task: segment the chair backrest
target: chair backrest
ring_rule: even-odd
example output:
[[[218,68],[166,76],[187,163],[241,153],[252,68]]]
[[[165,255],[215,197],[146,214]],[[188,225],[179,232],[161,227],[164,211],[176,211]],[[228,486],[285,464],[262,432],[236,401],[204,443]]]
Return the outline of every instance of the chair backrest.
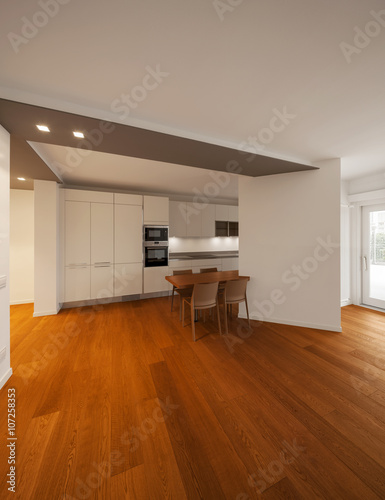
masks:
[[[247,283],[247,279],[239,279],[235,280],[227,281],[225,285],[225,298],[226,302],[240,302],[245,300]]]
[[[193,294],[192,298],[193,302],[195,308],[205,308],[214,307],[216,304],[219,282],[215,282],[213,283],[205,283],[195,284],[193,290]]]
[[[200,269],[200,273],[217,272],[217,267],[212,267],[214,268],[202,268]]]
[[[173,275],[179,275],[192,274],[192,269],[183,270],[179,270],[180,269],[176,270],[173,270]]]

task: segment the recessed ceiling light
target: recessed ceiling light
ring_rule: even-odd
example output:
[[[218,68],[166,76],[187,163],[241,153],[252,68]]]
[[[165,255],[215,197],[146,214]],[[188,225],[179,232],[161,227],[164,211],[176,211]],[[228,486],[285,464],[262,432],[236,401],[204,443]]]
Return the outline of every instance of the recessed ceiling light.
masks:
[[[21,177],[16,178],[20,181],[25,181],[26,179],[22,177]]]
[[[75,137],[80,138],[84,138],[84,134],[82,132],[74,131],[73,134]]]
[[[43,125],[36,125],[39,130],[45,132],[50,132],[49,128],[47,126]]]

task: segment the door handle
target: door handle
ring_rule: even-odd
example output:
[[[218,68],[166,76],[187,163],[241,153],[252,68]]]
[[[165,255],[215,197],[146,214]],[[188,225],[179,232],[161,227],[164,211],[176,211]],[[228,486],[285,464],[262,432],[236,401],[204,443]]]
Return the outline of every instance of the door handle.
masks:
[[[366,272],[368,268],[367,265],[367,258],[365,255],[363,258],[364,265],[364,269]]]

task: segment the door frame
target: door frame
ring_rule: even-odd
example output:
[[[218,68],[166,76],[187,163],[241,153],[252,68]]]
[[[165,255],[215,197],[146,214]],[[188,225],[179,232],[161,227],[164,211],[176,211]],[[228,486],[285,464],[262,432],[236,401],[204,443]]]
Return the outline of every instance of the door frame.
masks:
[[[367,192],[352,195],[348,195],[348,200],[350,209],[350,250],[351,262],[350,266],[351,272],[351,300],[352,304],[358,305],[370,308],[373,307],[363,304],[362,289],[362,230],[362,207],[370,205],[377,205],[385,203],[385,189]]]
[[[378,299],[373,298],[374,301],[384,302],[384,305],[366,303],[370,298],[369,293],[370,289],[365,291],[365,287],[368,283],[370,286],[370,282],[365,283],[364,274],[364,269],[365,263],[364,258],[366,257],[367,260],[366,265],[370,267],[371,264],[370,259],[370,243],[367,248],[368,242],[364,240],[364,224],[368,223],[368,221],[365,221],[364,214],[365,209],[373,209],[369,211],[385,211],[385,202],[383,203],[378,203],[367,205],[361,207],[361,223],[362,221],[361,230],[361,234],[362,238],[361,243],[362,252],[361,275],[361,283],[362,289],[361,293],[362,301],[363,305],[381,310],[385,310],[385,301]],[[364,297],[366,291],[367,296],[364,303]],[[370,227],[366,228],[370,234]],[[370,269],[369,271],[369,277],[370,275]]]

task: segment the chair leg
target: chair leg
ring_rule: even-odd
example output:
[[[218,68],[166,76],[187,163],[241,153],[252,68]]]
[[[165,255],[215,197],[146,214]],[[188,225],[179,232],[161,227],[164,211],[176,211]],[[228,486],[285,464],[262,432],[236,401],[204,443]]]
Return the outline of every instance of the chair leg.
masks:
[[[228,334],[228,320],[227,316],[228,310],[227,312],[228,306],[229,305],[225,302],[224,312],[225,314],[225,333]]]
[[[174,294],[175,288],[175,287],[174,285],[172,291],[171,307],[171,313],[173,309]]]
[[[249,328],[251,328],[250,324],[249,313],[248,308],[248,304],[246,294],[245,297],[245,303],[247,314],[248,324]]]
[[[182,316],[182,306],[184,302],[184,301],[180,295],[179,298],[179,318],[181,322]]]
[[[220,335],[222,335],[221,326],[220,318],[219,301],[217,296],[216,306],[217,308],[217,313],[218,323]]]
[[[182,310],[182,325],[184,328],[185,324],[185,300],[180,297],[180,303]]]
[[[196,341],[195,334],[195,329],[194,312],[193,301],[191,301],[191,316],[192,334],[193,339],[194,343]]]

